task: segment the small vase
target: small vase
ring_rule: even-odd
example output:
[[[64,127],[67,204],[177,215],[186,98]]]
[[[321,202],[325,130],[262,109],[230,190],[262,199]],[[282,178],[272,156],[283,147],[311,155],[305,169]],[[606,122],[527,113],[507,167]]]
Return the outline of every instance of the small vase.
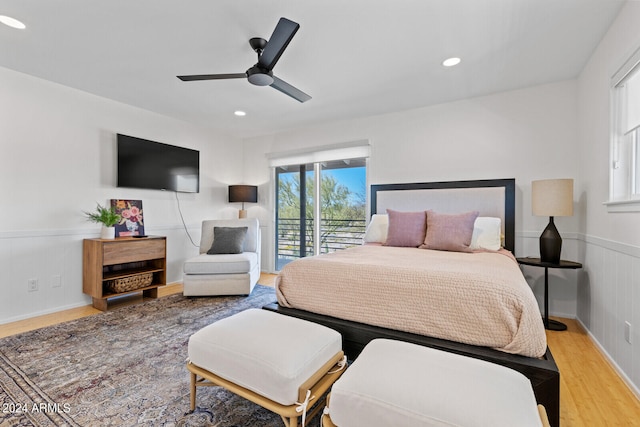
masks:
[[[114,239],[115,237],[115,227],[105,227],[103,226],[101,230],[101,239]]]

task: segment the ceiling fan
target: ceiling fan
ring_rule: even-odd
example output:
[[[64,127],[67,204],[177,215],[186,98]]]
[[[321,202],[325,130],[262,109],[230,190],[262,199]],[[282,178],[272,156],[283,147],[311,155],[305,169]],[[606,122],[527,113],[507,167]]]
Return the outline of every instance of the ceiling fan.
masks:
[[[250,38],[249,43],[258,56],[258,62],[244,73],[224,74],[215,74],[195,75],[177,76],[180,80],[185,81],[227,79],[247,78],[250,83],[259,86],[270,86],[295,99],[300,102],[304,102],[310,100],[310,96],[298,89],[273,75],[273,68],[299,28],[299,24],[285,18],[280,19],[269,41],[262,38]]]

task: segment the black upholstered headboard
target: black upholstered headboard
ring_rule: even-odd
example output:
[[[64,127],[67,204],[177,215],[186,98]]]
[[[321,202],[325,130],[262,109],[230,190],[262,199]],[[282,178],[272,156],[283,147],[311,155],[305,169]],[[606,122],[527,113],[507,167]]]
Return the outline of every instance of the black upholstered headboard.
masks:
[[[457,213],[474,210],[480,211],[480,216],[501,217],[504,237],[504,248],[514,253],[515,239],[515,179],[496,179],[494,180],[481,180],[459,181],[371,185],[371,214],[386,213],[387,208],[405,211],[425,210],[430,209],[445,213]]]

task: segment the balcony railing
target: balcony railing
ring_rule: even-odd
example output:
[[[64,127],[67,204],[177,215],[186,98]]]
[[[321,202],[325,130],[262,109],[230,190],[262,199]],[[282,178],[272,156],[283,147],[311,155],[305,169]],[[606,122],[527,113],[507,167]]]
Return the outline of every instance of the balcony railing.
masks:
[[[329,219],[322,219],[321,226],[320,241],[321,253],[328,253],[354,246],[361,245],[366,228],[366,221],[363,219],[345,219],[341,220]],[[278,254],[278,270],[287,263],[301,256],[300,227],[300,220],[297,218],[278,218]],[[314,222],[312,219],[307,219],[305,226],[306,235],[305,244],[306,257],[314,254],[313,244]]]

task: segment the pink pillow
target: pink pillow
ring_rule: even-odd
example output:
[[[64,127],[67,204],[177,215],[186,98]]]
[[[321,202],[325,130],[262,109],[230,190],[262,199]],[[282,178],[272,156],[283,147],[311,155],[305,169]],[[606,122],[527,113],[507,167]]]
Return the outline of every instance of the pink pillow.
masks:
[[[425,211],[415,212],[403,212],[387,209],[388,218],[389,226],[388,224],[387,238],[384,244],[386,246],[409,247],[418,247],[423,243],[425,236],[425,232],[427,217]]]
[[[429,249],[462,252],[471,252],[470,246],[474,227],[474,223],[480,212],[475,211],[459,214],[441,214],[431,210],[426,211],[427,221],[427,227],[424,243],[419,247],[423,249]]]

